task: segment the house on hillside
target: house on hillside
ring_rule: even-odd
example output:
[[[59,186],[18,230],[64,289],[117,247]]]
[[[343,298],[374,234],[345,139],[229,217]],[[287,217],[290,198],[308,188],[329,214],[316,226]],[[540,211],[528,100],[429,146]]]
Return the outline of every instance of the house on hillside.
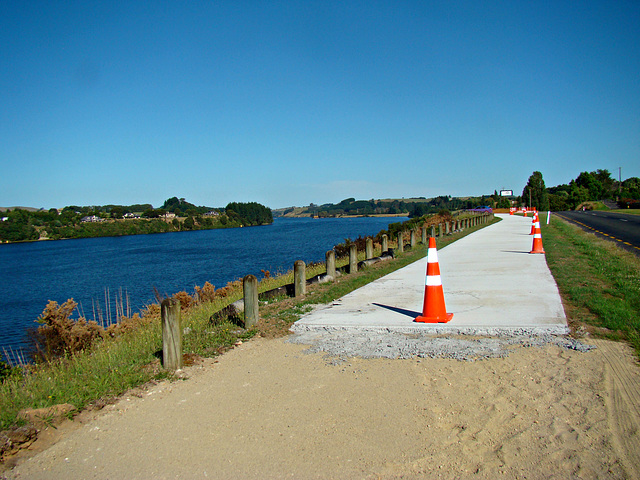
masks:
[[[105,220],[95,215],[91,215],[93,216],[86,216],[81,219],[81,222],[86,223],[95,223],[104,221]]]

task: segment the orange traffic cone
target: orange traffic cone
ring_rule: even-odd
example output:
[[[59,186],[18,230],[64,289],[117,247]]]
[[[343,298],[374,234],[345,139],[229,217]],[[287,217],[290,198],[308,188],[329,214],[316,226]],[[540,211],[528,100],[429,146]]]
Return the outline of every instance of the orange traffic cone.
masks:
[[[443,290],[437,254],[435,238],[430,237],[428,250],[427,261],[426,283],[423,309],[423,313],[415,319],[415,322],[434,323],[446,323],[453,317],[453,313],[446,313]]]
[[[539,220],[537,220],[535,224],[535,231],[533,241],[532,249],[529,253],[545,253],[543,247],[541,234],[541,230]]]
[[[534,235],[535,233],[535,224],[538,220],[538,215],[536,211],[532,219],[532,223],[530,235]]]

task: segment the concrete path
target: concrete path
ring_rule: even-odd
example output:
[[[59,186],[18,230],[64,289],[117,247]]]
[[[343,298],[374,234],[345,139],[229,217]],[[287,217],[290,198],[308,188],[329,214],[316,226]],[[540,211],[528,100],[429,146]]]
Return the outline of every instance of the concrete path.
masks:
[[[381,331],[408,333],[489,335],[504,334],[568,334],[566,319],[556,284],[547,266],[544,254],[529,254],[532,247],[531,218],[498,214],[502,221],[480,230],[437,251],[447,311],[454,314],[451,322],[439,324],[414,323],[414,318],[421,314],[425,290],[426,258],[388,275],[304,316],[291,328],[295,332],[336,330]]]

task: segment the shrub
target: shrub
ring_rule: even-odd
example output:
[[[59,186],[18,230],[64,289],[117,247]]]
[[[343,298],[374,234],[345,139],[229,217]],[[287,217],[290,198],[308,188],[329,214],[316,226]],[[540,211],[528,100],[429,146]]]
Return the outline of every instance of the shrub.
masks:
[[[194,297],[193,297],[185,291],[180,291],[173,295],[173,298],[180,302],[181,311],[188,310],[192,306],[196,304]]]
[[[105,331],[108,336],[112,337],[116,337],[129,332],[136,330],[142,325],[149,323],[154,318],[150,315],[141,315],[137,313],[130,317],[124,316],[120,317],[119,321],[108,326]]]
[[[44,311],[36,321],[41,324],[35,331],[30,332],[33,349],[32,356],[35,361],[50,361],[55,358],[81,351],[90,348],[95,341],[101,339],[105,331],[96,321],[87,321],[83,316],[75,320],[71,317],[78,304],[73,299],[69,299],[61,305],[54,301],[49,301]]]
[[[215,287],[211,283],[207,281],[203,287],[195,286],[196,297],[198,303],[209,302],[213,301],[216,297],[216,292]]]
[[[348,256],[350,249],[351,245],[355,244],[357,251],[365,251],[366,245],[366,238],[360,236],[354,240],[348,239],[350,238],[345,239],[344,243],[339,244],[334,247],[335,254],[337,258]]]

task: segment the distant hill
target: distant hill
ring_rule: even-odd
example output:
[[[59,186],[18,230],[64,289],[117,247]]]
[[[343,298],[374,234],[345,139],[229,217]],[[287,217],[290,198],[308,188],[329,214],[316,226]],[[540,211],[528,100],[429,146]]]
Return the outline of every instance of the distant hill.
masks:
[[[443,208],[443,203],[450,203],[450,197],[438,197],[437,199],[417,198],[356,200],[353,196],[335,204],[330,203],[319,205],[312,204],[305,207],[290,207],[273,210],[273,215],[277,217],[281,216],[288,217],[321,217],[362,216],[385,215],[411,215],[415,214],[422,215],[426,213],[436,213]]]
[[[0,207],[0,212],[3,212],[10,211],[18,209],[27,211],[31,212],[35,212],[44,210],[46,209],[40,208],[27,207],[19,206],[14,206],[10,207]]]
[[[290,207],[273,210],[274,217],[321,217],[362,216],[385,215],[407,215],[411,217],[419,217],[423,215],[439,213],[443,211],[453,211],[465,209],[470,209],[489,204],[496,206],[499,200],[497,193],[493,196],[465,197],[440,196],[432,198],[419,197],[395,199],[359,200],[348,198],[336,204],[311,205],[304,207]]]

